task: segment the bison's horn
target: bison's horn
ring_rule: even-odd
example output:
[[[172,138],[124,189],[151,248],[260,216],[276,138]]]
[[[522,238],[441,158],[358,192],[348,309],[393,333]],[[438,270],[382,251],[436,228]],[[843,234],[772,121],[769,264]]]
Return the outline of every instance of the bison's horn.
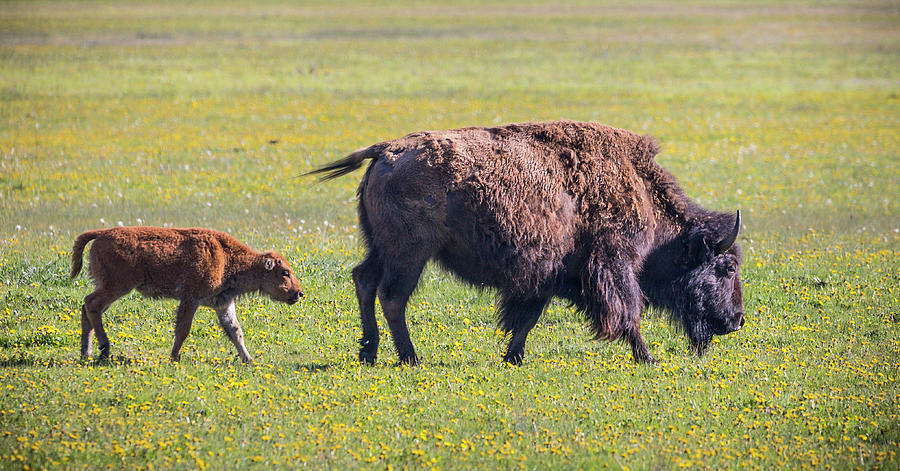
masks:
[[[716,248],[716,253],[719,254],[725,253],[734,243],[736,241],[741,225],[741,217],[740,210],[737,210],[735,219],[735,223],[733,228],[727,236],[717,243]]]

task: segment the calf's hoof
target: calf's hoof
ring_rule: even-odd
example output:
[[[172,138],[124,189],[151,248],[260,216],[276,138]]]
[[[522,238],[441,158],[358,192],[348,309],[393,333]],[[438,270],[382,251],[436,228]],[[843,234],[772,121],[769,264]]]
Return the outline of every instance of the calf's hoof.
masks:
[[[101,343],[99,346],[100,353],[99,354],[98,360],[108,360],[110,355],[110,344],[111,343],[107,342],[105,343]]]

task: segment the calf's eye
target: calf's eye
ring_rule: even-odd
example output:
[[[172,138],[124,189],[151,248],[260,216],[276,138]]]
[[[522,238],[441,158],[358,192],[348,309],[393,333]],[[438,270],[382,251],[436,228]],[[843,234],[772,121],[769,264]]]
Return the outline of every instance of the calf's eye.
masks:
[[[290,275],[289,271],[285,270],[282,271],[282,276],[285,277],[289,277]]]

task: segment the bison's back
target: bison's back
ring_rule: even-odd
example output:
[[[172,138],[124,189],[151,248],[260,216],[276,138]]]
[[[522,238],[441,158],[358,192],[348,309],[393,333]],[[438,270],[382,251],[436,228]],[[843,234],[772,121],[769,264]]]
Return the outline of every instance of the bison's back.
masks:
[[[90,267],[93,278],[100,284],[136,288],[148,296],[180,297],[183,292],[204,294],[221,282],[224,275],[225,257],[218,232],[200,229],[175,229],[144,227],[111,228],[98,236],[94,241],[90,251]]]

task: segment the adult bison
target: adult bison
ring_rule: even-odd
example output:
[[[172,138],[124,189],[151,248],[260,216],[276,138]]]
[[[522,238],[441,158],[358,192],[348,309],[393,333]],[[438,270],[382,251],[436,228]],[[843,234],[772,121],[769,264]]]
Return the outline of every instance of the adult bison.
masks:
[[[426,263],[432,258],[464,280],[478,286],[491,286],[499,289],[499,325],[510,337],[504,361],[521,364],[526,337],[553,296],[565,298],[585,314],[597,339],[628,339],[636,362],[654,361],[640,333],[640,316],[644,301],[668,311],[672,320],[682,325],[696,352],[702,354],[713,335],[734,332],[744,324],[740,275],[741,251],[736,243],[741,217],[700,208],[686,196],[674,177],[653,160],[660,147],[654,138],[595,123],[559,121],[415,133],[368,147],[315,171],[328,179],[341,176],[372,160],[358,188],[360,225],[369,253],[352,272],[361,313],[362,329],[360,361],[375,363],[379,339],[374,302],[378,294],[401,363],[418,362],[405,320],[405,306]]]

